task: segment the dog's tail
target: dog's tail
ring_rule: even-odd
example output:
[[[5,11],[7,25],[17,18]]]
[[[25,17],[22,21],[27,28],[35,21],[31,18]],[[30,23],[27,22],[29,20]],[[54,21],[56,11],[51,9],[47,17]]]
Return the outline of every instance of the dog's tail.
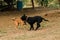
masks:
[[[41,18],[45,21],[49,21],[47,19],[43,18]]]

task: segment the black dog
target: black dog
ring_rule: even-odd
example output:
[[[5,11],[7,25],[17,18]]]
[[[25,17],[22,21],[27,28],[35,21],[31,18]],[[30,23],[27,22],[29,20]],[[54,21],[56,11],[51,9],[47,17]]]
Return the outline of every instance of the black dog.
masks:
[[[36,22],[37,22],[37,26],[35,30],[36,30],[40,27],[40,23],[44,20],[47,21],[49,21],[40,16],[28,17],[24,14],[21,18],[25,23],[26,25],[26,22],[30,24],[31,28],[30,26],[30,31],[31,29],[34,30],[33,24]]]

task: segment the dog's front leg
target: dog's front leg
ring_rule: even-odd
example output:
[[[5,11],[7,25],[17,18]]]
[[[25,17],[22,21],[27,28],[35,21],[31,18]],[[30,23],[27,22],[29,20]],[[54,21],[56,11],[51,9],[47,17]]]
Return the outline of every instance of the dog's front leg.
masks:
[[[33,24],[30,24],[30,31],[31,29],[34,30]]]
[[[15,21],[15,22],[16,27],[14,28],[18,28],[19,24],[19,23]]]

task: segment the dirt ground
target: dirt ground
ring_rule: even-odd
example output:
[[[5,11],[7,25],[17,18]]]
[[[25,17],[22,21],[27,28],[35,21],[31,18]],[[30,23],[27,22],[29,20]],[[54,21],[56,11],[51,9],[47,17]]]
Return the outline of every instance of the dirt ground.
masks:
[[[29,10],[25,11],[27,10],[22,10],[21,12],[17,11],[10,11],[4,12],[0,12],[0,40],[60,40],[60,10],[31,10],[27,11]],[[12,20],[10,19],[14,17],[19,17],[23,15],[24,13],[28,16],[37,16],[35,15],[40,16],[41,16],[49,20],[48,22],[44,21],[41,23],[41,28],[40,26],[39,30],[35,31],[34,30],[30,31],[28,31],[30,26],[29,25],[29,24],[23,26],[19,26],[19,28],[17,29],[15,29],[15,26]],[[36,24],[34,24],[34,27],[36,27]]]

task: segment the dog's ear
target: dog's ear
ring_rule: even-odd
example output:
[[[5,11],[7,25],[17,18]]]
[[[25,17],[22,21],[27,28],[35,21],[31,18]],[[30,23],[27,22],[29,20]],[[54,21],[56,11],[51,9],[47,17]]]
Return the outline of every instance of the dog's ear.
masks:
[[[21,18],[26,16],[24,13],[21,17]]]
[[[23,14],[23,16],[26,16],[26,14]]]

